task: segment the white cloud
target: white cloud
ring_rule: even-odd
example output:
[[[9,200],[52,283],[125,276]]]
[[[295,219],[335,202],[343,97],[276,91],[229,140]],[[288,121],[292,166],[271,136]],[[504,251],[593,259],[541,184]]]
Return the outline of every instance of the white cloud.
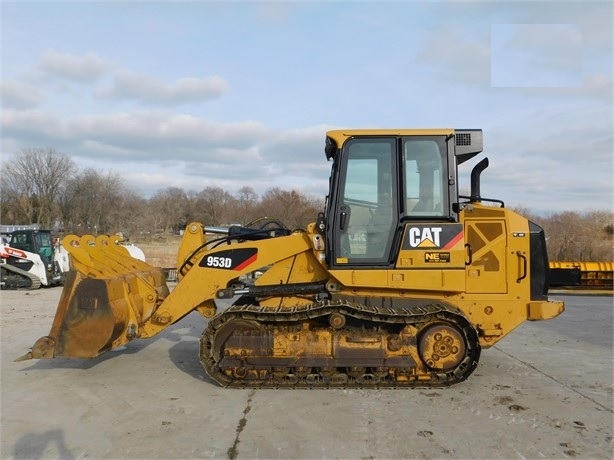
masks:
[[[28,109],[33,108],[41,104],[45,98],[41,91],[35,86],[33,84],[10,81],[0,83],[0,98],[3,108]]]
[[[12,138],[27,139],[36,146],[51,146],[85,164],[95,164],[121,171],[131,184],[150,194],[168,186],[176,186],[197,191],[209,185],[219,186],[234,192],[247,184],[260,193],[274,186],[301,190],[319,196],[325,195],[330,167],[323,153],[326,126],[318,126],[274,132],[262,124],[252,121],[220,123],[185,114],[153,112],[120,113],[63,119],[56,114],[39,110],[24,111],[4,111],[0,116],[0,124],[3,128],[3,148],[11,144]]]
[[[3,141],[15,138],[25,139],[47,145],[62,145],[72,155],[80,157],[112,158],[127,161],[147,160],[154,161],[178,160],[199,162],[214,157],[215,162],[237,164],[246,159],[241,157],[247,152],[247,160],[258,159],[259,152],[255,147],[271,138],[270,130],[260,123],[252,121],[222,123],[203,119],[190,115],[159,112],[147,112],[119,113],[63,119],[57,114],[39,110],[20,111],[6,110],[0,114],[0,123],[3,129]]]
[[[2,128],[2,143],[6,140],[18,140],[21,142],[37,143],[44,142],[48,140],[56,140],[64,138],[64,127],[62,122],[55,115],[39,110],[26,110],[22,111],[14,110],[3,110],[0,114],[0,125]],[[23,147],[31,147],[32,145],[25,146]]]
[[[175,105],[190,103],[195,103],[212,99],[218,98],[228,90],[229,86],[226,80],[219,76],[212,76],[204,78],[185,77],[179,79],[170,85],[150,76],[126,70],[120,70],[115,73],[112,87],[97,91],[98,96],[122,100],[135,100],[144,104]]]
[[[55,77],[82,83],[92,82],[100,78],[108,71],[110,64],[94,53],[87,53],[81,56],[75,55],[68,53],[61,53],[54,50],[47,50],[42,54],[39,64],[39,69],[45,73]]]

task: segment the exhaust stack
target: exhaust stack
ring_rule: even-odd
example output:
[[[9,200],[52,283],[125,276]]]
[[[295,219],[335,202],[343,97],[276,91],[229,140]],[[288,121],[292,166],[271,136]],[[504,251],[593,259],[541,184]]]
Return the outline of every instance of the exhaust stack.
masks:
[[[471,190],[470,201],[471,203],[480,202],[482,200],[480,188],[480,177],[482,172],[488,167],[489,163],[488,158],[485,158],[475,165],[471,173]]]

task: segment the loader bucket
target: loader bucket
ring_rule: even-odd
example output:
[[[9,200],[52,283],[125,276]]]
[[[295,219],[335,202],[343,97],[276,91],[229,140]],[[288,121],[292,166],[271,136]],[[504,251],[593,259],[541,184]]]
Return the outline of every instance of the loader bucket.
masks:
[[[86,235],[82,237],[70,235],[63,239],[63,245],[71,256],[71,269],[66,275],[63,289],[50,333],[36,342],[29,353],[17,359],[65,357],[95,357],[106,351],[120,346],[140,336],[143,325],[150,321],[156,310],[169,293],[165,280],[163,270],[131,257],[127,249],[117,244],[117,238],[102,235],[97,237]]]

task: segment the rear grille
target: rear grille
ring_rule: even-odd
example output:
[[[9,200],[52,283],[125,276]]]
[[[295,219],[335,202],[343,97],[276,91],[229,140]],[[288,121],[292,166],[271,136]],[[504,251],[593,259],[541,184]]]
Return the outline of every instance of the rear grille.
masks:
[[[457,146],[467,146],[471,145],[471,134],[469,133],[457,133],[455,137]]]

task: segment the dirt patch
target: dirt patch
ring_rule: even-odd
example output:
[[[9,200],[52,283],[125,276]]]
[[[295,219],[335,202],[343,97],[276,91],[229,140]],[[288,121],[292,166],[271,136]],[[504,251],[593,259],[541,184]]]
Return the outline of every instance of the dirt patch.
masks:
[[[142,250],[148,263],[153,266],[165,268],[176,268],[176,260],[181,240],[181,236],[170,236],[149,242],[144,241],[140,242],[134,242],[134,244]]]

